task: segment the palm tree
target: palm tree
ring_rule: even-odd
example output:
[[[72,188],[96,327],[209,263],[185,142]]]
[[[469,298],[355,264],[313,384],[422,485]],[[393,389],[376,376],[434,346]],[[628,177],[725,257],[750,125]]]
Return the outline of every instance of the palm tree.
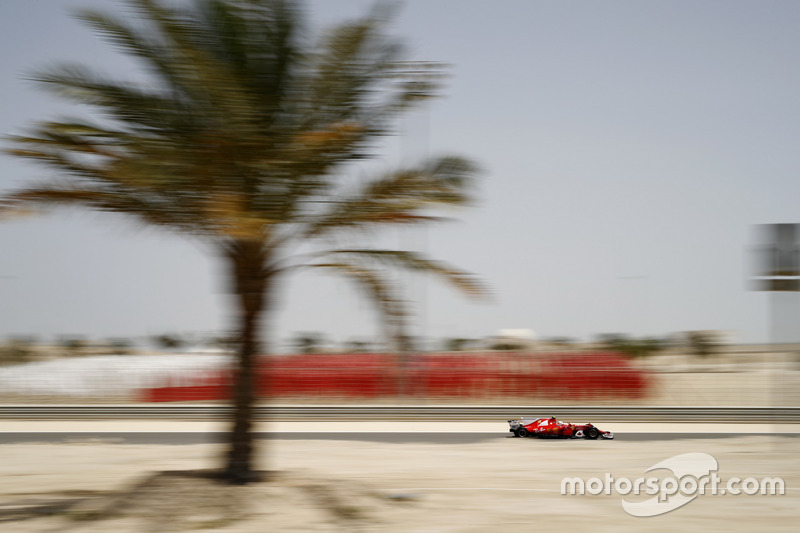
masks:
[[[319,268],[347,276],[373,296],[393,338],[402,344],[403,303],[386,269],[397,267],[436,274],[471,294],[481,294],[481,287],[471,276],[416,253],[363,246],[342,246],[357,237],[367,240],[383,227],[433,222],[432,206],[467,204],[469,185],[477,171],[469,161],[458,157],[433,158],[412,167],[365,176],[348,173],[353,162],[374,156],[375,140],[391,132],[393,119],[435,93],[443,70],[436,64],[402,62],[400,46],[385,36],[385,13],[378,9],[360,19],[337,26],[314,43],[305,42],[299,7],[291,0],[202,0],[180,4],[149,0],[129,0],[133,21],[94,11],[83,11],[77,16],[122,51],[142,61],[150,75],[145,83],[118,82],[83,66],[65,65],[37,74],[36,81],[59,96],[90,106],[97,114],[35,124],[27,134],[7,138],[9,153],[38,162],[53,171],[37,184],[8,193],[0,202],[0,209],[9,210],[67,205],[130,215],[140,222],[193,237],[211,246],[228,266],[227,275],[236,303],[237,350],[233,424],[224,474],[231,482],[247,482],[256,478],[252,457],[251,415],[255,399],[254,377],[258,354],[269,353],[262,339],[263,321],[275,307],[275,292],[282,277],[301,268]]]

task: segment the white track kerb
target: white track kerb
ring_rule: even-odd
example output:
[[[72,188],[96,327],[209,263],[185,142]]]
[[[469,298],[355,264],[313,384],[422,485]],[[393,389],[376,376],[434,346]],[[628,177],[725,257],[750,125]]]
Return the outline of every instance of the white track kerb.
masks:
[[[662,469],[671,471],[673,475],[665,477],[652,476],[633,479],[622,477],[616,478],[606,472],[602,478],[594,477],[585,480],[577,477],[561,479],[561,495],[610,495],[614,493],[624,496],[649,495],[653,498],[635,501],[622,500],[622,507],[629,514],[639,517],[650,517],[660,515],[678,508],[692,501],[699,495],[784,495],[786,489],[784,480],[776,477],[765,477],[760,479],[731,477],[724,481],[717,473],[718,463],[714,456],[704,453],[686,453],[669,458],[650,467],[645,472]]]

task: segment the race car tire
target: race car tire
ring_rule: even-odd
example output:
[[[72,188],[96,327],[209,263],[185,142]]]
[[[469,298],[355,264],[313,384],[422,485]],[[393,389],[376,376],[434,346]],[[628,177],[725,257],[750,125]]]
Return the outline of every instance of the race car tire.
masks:
[[[518,437],[523,437],[521,438],[527,437],[529,433],[527,429],[523,428],[519,428],[516,432],[515,435]]]
[[[594,427],[589,427],[584,433],[587,439],[597,439],[599,435],[599,433],[598,429]]]

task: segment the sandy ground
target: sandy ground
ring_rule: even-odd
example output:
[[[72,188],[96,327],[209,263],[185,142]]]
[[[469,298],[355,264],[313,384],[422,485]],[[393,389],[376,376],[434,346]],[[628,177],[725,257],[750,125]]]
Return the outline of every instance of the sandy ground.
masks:
[[[0,445],[0,532],[90,532],[219,531],[242,532],[289,531],[488,532],[506,528],[572,531],[798,531],[800,500],[800,438],[752,436],[730,438],[627,442],[617,428],[617,441],[559,441],[497,437],[483,442],[457,445],[413,443],[398,444],[351,441],[278,440],[260,443],[259,466],[272,472],[271,481],[242,487],[221,486],[196,472],[217,465],[223,450],[217,445],[131,445],[93,440],[48,444],[40,443]],[[787,486],[785,495],[702,495],[681,508],[659,516],[638,519],[623,511],[621,495],[561,495],[563,477],[643,477],[648,468],[674,455],[702,451],[718,460],[721,479],[781,477]],[[162,475],[166,471],[191,473]],[[631,501],[646,498],[626,496]]]

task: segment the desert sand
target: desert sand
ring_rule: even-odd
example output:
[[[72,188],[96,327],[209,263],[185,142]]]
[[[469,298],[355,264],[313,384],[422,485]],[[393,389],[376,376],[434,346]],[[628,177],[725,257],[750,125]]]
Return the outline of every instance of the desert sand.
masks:
[[[752,436],[710,439],[626,441],[623,434],[613,441],[513,439],[498,433],[496,438],[469,444],[405,443],[400,444],[336,440],[277,440],[261,442],[258,466],[268,472],[269,481],[241,487],[221,486],[203,472],[218,465],[223,449],[220,445],[135,445],[93,439],[73,441],[0,445],[0,532],[120,532],[218,531],[235,532],[295,531],[486,532],[508,529],[545,529],[549,531],[798,531],[800,520],[800,438]],[[565,477],[641,477],[653,465],[674,455],[700,451],[717,458],[720,478],[781,477],[786,485],[785,495],[702,495],[682,507],[662,515],[645,518],[629,516],[622,508],[620,495],[561,495],[561,480]],[[624,497],[630,500],[645,499],[645,495]]]

